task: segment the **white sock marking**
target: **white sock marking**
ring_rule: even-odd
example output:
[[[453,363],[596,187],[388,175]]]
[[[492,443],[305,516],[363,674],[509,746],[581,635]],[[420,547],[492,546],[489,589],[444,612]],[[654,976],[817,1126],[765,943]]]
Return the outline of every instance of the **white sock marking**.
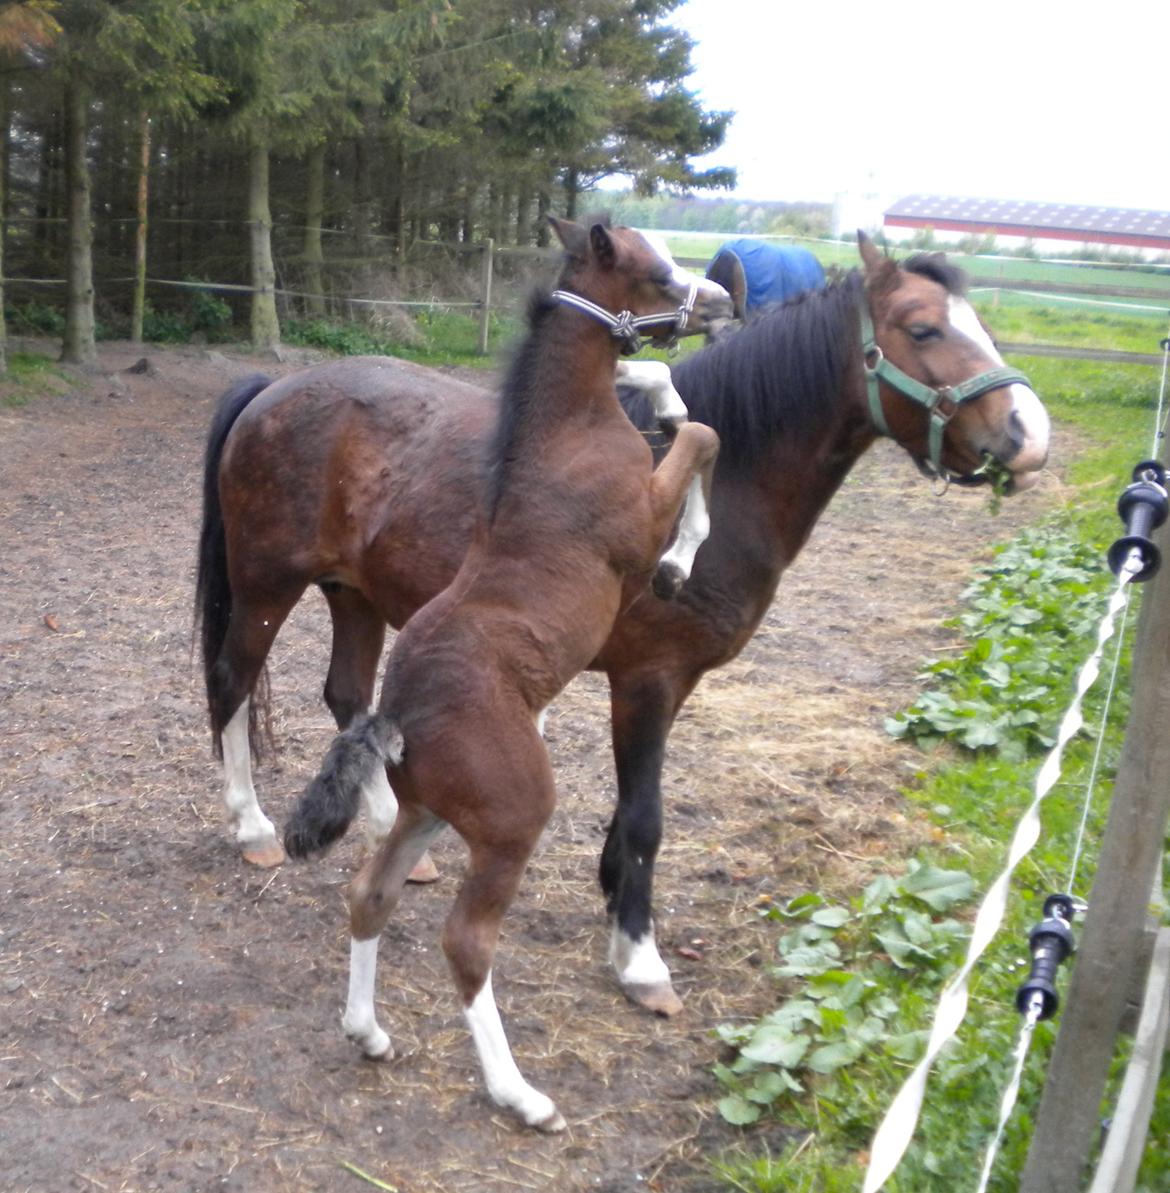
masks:
[[[252,779],[248,729],[249,699],[245,698],[221,735],[224,772],[223,802],[238,844],[245,849],[276,842],[275,826],[263,813],[259,806]]]
[[[644,392],[651,404],[656,418],[661,421],[669,421],[677,427],[688,420],[688,409],[673,385],[669,366],[660,361],[619,361],[616,372],[616,378],[618,382]]]
[[[661,563],[673,564],[685,579],[690,576],[698,549],[707,539],[710,529],[710,520],[702,488],[701,478],[697,476],[692,479],[683,506],[678,532],[674,542],[662,558]]]
[[[654,986],[671,983],[670,972],[657,949],[652,924],[646,935],[637,940],[632,939],[615,922],[612,928],[609,952],[609,959],[622,986]]]
[[[556,1129],[559,1117],[553,1102],[526,1082],[516,1064],[507,1040],[493,995],[490,970],[483,986],[464,1012],[479,1058],[489,1094],[497,1104],[514,1112],[528,1125]]]
[[[342,1019],[343,1028],[347,1036],[360,1046],[365,1055],[372,1058],[385,1057],[391,1050],[390,1038],[377,1023],[374,997],[379,936],[368,940],[350,939],[350,966],[346,1007]]]

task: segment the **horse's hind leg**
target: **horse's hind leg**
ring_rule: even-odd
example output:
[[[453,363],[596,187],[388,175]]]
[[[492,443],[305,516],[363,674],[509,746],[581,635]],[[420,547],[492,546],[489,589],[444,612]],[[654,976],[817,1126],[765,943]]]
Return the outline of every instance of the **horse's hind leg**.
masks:
[[[324,583],[321,587],[329,606],[333,630],[331,659],[324,691],[325,700],[340,730],[347,729],[354,719],[371,709],[378,665],[386,636],[386,622],[374,605],[357,589],[335,583]],[[367,842],[373,849],[386,839],[395,821],[397,804],[384,770],[380,767],[361,791],[361,802],[365,813]],[[440,874],[428,852],[421,857],[410,875],[410,881],[420,883],[436,882]]]
[[[348,995],[342,1022],[345,1031],[369,1059],[388,1059],[392,1054],[390,1038],[377,1022],[375,1006],[376,961],[381,931],[399,902],[404,884],[433,839],[445,826],[443,822],[418,805],[408,804],[402,808],[387,838],[354,878],[349,890],[351,941]]]
[[[250,604],[237,598],[232,611],[232,619],[219,656],[209,674],[209,696],[214,724],[221,726],[220,741],[224,770],[223,803],[234,837],[244,859],[259,866],[276,866],[285,859],[273,824],[261,810],[253,784],[250,721],[252,698],[275,636],[300,595],[299,591],[282,599]]]
[[[489,1095],[496,1104],[516,1115],[526,1124],[544,1132],[560,1132],[567,1124],[550,1098],[529,1084],[519,1070],[507,1040],[492,990],[492,965],[503,915],[515,896],[536,836],[530,839],[472,847],[468,872],[446,924],[442,943],[463,1003],[465,1017],[479,1057]]]

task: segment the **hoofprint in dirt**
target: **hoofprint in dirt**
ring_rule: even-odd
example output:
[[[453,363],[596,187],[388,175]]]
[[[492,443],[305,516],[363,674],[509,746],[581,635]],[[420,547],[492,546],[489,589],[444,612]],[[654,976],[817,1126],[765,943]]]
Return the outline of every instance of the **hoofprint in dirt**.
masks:
[[[587,674],[553,708],[547,731],[561,800],[503,932],[495,989],[522,1067],[554,1096],[570,1123],[564,1137],[539,1137],[490,1112],[437,942],[463,856],[453,837],[435,849],[444,880],[409,893],[384,938],[379,1001],[399,1057],[386,1066],[361,1062],[339,1030],[347,959],[343,887],[363,854],[357,831],[322,862],[259,872],[241,863],[220,819],[219,774],[210,752],[190,625],[202,441],[216,397],[234,380],[258,369],[276,375],[304,362],[197,349],[145,351],[151,367],[131,373],[144,351],[122,344],[103,347],[100,374],[76,378],[24,408],[0,408],[0,827],[0,1185],[13,1190],[361,1189],[347,1162],[406,1193],[445,1190],[714,1188],[706,1158],[738,1142],[714,1111],[715,1024],[761,1013],[774,1002],[774,928],[756,917],[759,900],[820,888],[847,895],[927,834],[896,794],[921,759],[882,734],[881,721],[913,696],[918,662],[950,641],[939,625],[987,547],[1043,513],[1054,478],[988,517],[986,494],[954,490],[939,500],[902,454],[882,441],[855,470],[786,579],[767,622],[737,662],[705,678],[673,731],[664,783],[667,825],[659,872],[660,935],[687,1007],[676,1020],[655,1020],[624,1001],[605,960],[607,930],[594,874],[614,792],[604,680]],[[329,651],[325,603],[310,595],[283,629],[272,658],[280,762],[258,772],[265,805],[281,819],[333,737],[320,695]]]

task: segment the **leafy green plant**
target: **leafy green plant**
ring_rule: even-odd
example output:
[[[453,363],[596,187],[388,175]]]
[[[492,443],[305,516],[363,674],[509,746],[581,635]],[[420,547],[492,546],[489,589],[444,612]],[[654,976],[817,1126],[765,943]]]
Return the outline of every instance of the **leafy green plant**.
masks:
[[[881,874],[869,884],[853,908],[828,904],[819,894],[805,894],[761,913],[790,926],[777,942],[780,962],[772,971],[777,978],[800,980],[801,990],[753,1025],[720,1025],[716,1034],[738,1053],[732,1064],[718,1064],[715,1074],[728,1091],[718,1104],[722,1116],[733,1125],[746,1125],[759,1119],[765,1108],[806,1089],[801,1078],[826,1077],[875,1052],[903,1060],[915,1058],[923,1046],[923,1033],[897,1030],[900,1006],[890,993],[888,975],[891,968],[914,973],[918,982],[928,973],[936,985],[943,977],[967,928],[944,914],[971,896],[974,883],[968,874],[913,862],[900,880]]]
[[[970,645],[955,657],[928,662],[923,672],[932,684],[909,708],[886,721],[886,728],[894,737],[909,737],[928,748],[945,739],[969,750],[996,748],[1005,759],[1016,760],[1052,744],[1054,723],[1066,703],[1070,682],[1085,653],[1073,647],[1086,641],[1103,613],[1109,594],[1101,553],[1058,527],[1029,531],[999,550],[993,563],[981,569],[964,595],[966,611],[945,624],[961,629]]]

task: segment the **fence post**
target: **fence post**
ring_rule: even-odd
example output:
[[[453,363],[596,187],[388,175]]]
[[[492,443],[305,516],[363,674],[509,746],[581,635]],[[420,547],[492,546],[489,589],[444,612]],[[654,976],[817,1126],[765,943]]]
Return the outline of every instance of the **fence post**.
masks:
[[[1150,893],[1161,863],[1170,802],[1170,561],[1145,586],[1134,654],[1132,707],[1082,937],[1069,984],[1054,1050],[1039,1108],[1019,1193],[1073,1193],[1083,1187],[1089,1155],[1098,1135],[1101,1102],[1120,1027],[1133,986],[1135,962],[1146,954],[1142,947]],[[1168,537],[1165,526],[1155,537],[1165,557]]]
[[[481,302],[478,351],[480,355],[488,355],[488,336],[493,272],[494,238],[487,238],[484,244],[481,280]]]

